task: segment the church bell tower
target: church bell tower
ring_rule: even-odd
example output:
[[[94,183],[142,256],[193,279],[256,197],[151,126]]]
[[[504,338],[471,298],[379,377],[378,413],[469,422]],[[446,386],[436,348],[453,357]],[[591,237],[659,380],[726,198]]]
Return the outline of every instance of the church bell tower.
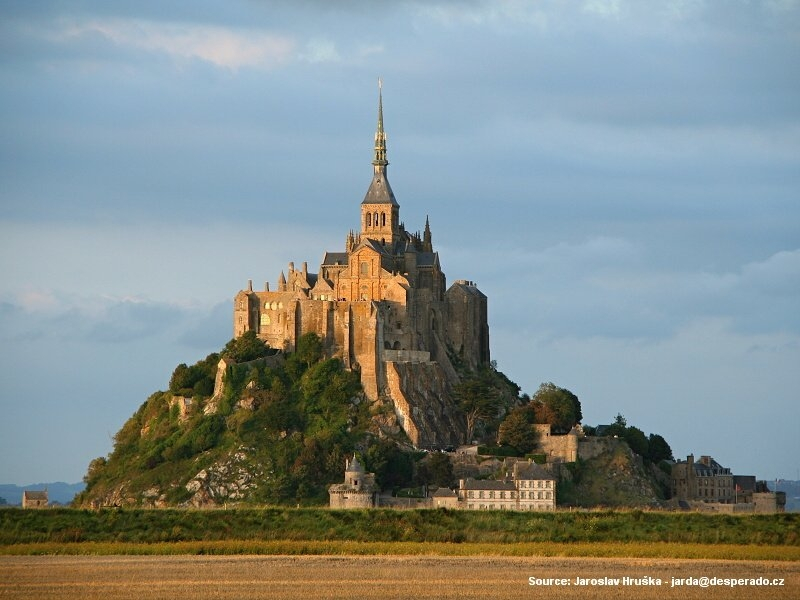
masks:
[[[399,205],[396,200],[387,178],[387,168],[388,164],[386,146],[386,136],[383,123],[382,98],[382,83],[380,79],[378,83],[379,89],[378,120],[375,136],[374,158],[372,162],[374,170],[373,178],[365,197],[361,205],[361,239],[368,238],[387,246],[392,247],[400,239],[399,216]]]

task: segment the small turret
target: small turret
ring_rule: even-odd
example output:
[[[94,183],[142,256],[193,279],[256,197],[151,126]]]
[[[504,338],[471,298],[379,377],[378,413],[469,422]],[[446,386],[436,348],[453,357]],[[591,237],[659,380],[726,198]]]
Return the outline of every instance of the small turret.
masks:
[[[426,219],[425,228],[423,236],[423,252],[433,252],[432,243],[432,239],[428,216],[426,214]]]

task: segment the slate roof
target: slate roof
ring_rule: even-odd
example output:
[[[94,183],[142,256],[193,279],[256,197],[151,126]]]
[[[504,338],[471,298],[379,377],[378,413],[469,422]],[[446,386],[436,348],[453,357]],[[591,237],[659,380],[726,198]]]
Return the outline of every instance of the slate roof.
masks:
[[[486,480],[477,480],[470,478],[464,481],[463,489],[468,490],[488,490],[511,491],[515,491],[516,488],[513,482],[508,481]]]
[[[521,480],[555,480],[555,477],[553,476],[542,467],[535,463],[518,463],[515,464],[516,474],[516,479]]]
[[[326,252],[323,258],[323,265],[330,266],[336,265],[337,263],[340,265],[348,265],[349,259],[348,253],[344,252]]]
[[[436,263],[437,253],[433,252],[417,252],[417,266],[434,266]]]
[[[362,204],[387,204],[399,207],[385,173],[385,169],[377,169],[366,194]]]
[[[473,283],[467,283],[462,280],[457,280],[450,286],[450,290],[456,288],[461,290],[468,294],[481,298],[486,298],[486,295],[481,292]]]

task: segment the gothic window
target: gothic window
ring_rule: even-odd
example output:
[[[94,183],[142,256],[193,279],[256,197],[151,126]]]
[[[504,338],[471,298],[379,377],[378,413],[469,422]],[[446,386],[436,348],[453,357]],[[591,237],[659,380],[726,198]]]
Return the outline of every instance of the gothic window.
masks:
[[[377,227],[378,225],[378,214],[379,213],[375,212],[373,217],[375,226]]]
[[[366,226],[369,227],[371,226],[372,218],[372,217],[371,213],[367,213],[366,216]]]
[[[386,223],[386,215],[385,213],[381,213],[381,226],[384,227],[385,227]]]

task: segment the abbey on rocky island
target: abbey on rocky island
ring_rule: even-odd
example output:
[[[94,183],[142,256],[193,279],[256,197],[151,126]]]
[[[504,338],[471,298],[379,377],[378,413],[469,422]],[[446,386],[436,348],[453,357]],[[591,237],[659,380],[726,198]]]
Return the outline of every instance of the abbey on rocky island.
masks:
[[[326,252],[317,273],[309,272],[305,261],[299,270],[290,262],[287,273],[281,272],[275,290],[254,291],[251,283],[235,295],[233,315],[234,337],[253,331],[273,348],[292,352],[299,337],[312,331],[318,335],[328,356],[341,358],[347,367],[359,372],[365,395],[372,401],[382,400],[392,403],[397,422],[416,447],[440,447],[464,443],[465,428],[463,419],[452,398],[452,388],[459,380],[454,363],[471,370],[490,362],[487,298],[472,281],[458,280],[447,288],[438,253],[434,251],[430,225],[427,218],[423,234],[408,232],[400,219],[400,208],[387,178],[387,152],[383,118],[382,92],[379,84],[377,128],[375,138],[372,181],[361,204],[359,230],[347,233],[343,252]]]

